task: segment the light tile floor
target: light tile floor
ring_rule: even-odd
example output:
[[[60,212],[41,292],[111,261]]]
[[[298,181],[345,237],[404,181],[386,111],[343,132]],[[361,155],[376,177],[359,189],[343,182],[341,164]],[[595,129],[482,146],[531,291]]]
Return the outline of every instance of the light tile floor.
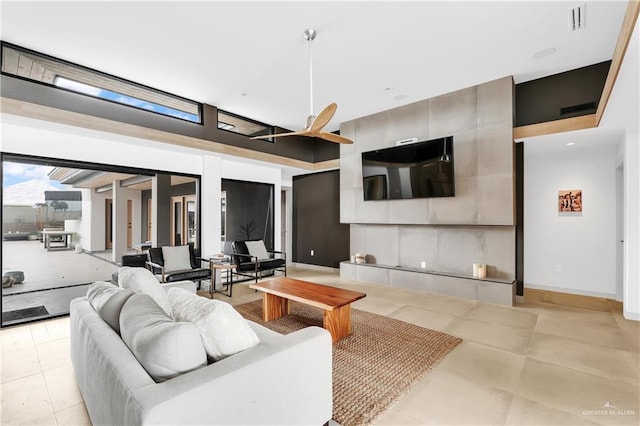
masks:
[[[291,277],[367,292],[367,297],[357,302],[354,307],[460,336],[465,340],[379,420],[381,425],[453,424],[568,425],[609,424],[640,424],[639,370],[640,366],[640,323],[623,319],[618,303],[611,301],[609,311],[584,309],[538,302],[530,302],[511,308],[421,292],[341,279],[336,273],[307,269],[290,269]],[[1,425],[60,424],[91,424],[75,382],[69,358],[69,319],[61,318],[1,330]],[[218,295],[214,297],[237,304],[259,299],[260,295],[243,283],[235,285],[233,299]]]

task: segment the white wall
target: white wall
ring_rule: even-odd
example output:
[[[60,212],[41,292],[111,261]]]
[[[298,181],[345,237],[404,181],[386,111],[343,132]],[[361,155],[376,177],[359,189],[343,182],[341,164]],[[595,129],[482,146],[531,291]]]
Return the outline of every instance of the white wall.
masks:
[[[619,73],[608,104],[599,127],[624,129],[625,134],[624,139],[624,197],[625,201],[624,212],[623,301],[623,311],[625,318],[630,319],[640,320],[640,169],[640,138],[639,134],[640,108],[640,24],[637,22],[629,44]]]
[[[1,114],[0,119],[2,124],[0,149],[4,152],[99,163],[184,173],[201,174],[202,168],[201,155],[195,155],[187,150],[137,138],[128,137],[101,132],[5,114]]]
[[[128,193],[127,199],[132,200],[133,204],[132,231],[132,235],[133,237],[132,242],[134,246],[138,245],[142,242],[141,238],[142,232],[142,228],[146,226],[146,222],[144,225],[142,222],[142,192],[138,190],[129,190]]]
[[[616,184],[615,180],[617,149],[615,144],[585,147],[561,145],[550,150],[548,146],[537,146],[535,142],[525,142],[524,177],[524,275],[525,287],[612,298],[616,296]],[[581,189],[583,194],[583,213],[558,213],[557,198],[558,190]]]
[[[106,199],[111,198],[110,192],[98,193],[94,191],[90,191],[87,203],[89,206],[87,210],[91,214],[86,216],[89,220],[87,220],[89,229],[90,231],[87,236],[88,241],[86,244],[83,239],[83,248],[93,252],[94,251],[102,251],[106,249]],[[85,201],[83,197],[83,205],[85,205]],[[84,210],[83,212],[83,219],[84,217]]]
[[[220,225],[221,217],[221,180],[222,158],[211,155],[204,155],[202,159],[202,166],[203,172],[201,178],[201,231],[202,255],[205,256],[216,254],[221,252],[221,229]]]

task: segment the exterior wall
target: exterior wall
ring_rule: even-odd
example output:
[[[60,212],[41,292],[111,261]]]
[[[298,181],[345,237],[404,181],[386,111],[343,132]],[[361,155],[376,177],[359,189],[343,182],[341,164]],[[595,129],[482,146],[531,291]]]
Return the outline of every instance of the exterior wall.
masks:
[[[83,220],[83,226],[89,230],[88,234],[83,234],[82,241],[83,249],[91,251],[104,251],[106,248],[106,200],[111,197],[111,193],[95,193],[95,191],[86,190],[89,192],[87,202],[83,197],[83,206],[88,214],[83,210],[83,217],[91,218],[88,221]]]
[[[2,233],[13,233],[17,232],[37,234],[38,228],[37,223],[39,210],[30,205],[26,206],[22,205],[3,205],[3,214]]]
[[[369,261],[381,264],[420,267],[420,262],[425,261],[428,270],[471,275],[473,262],[487,263],[489,276],[515,280],[515,222],[513,118],[513,82],[511,76],[497,80],[344,123],[341,127],[341,134],[354,140],[354,145],[341,145],[340,172],[341,198],[341,222],[351,224],[351,252],[366,252],[369,256]],[[415,137],[421,140],[438,138],[452,135],[454,140],[455,197],[364,202],[362,184],[361,152],[393,146],[397,140]]]

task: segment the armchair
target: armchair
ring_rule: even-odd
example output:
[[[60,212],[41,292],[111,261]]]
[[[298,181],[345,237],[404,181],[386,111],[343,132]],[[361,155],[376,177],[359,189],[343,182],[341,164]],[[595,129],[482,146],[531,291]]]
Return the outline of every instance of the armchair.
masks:
[[[262,277],[264,272],[281,271],[286,277],[286,254],[280,251],[266,250],[263,240],[249,240],[245,241],[238,240],[230,242],[232,261],[236,266],[235,274],[255,279],[256,283]]]
[[[169,246],[150,248],[148,252],[149,259],[146,263],[147,268],[163,283],[188,280],[197,282],[199,289],[201,280],[211,280],[211,270],[209,266],[208,260],[196,256],[193,246],[190,244],[182,246]],[[206,262],[206,267],[201,266],[203,262]]]

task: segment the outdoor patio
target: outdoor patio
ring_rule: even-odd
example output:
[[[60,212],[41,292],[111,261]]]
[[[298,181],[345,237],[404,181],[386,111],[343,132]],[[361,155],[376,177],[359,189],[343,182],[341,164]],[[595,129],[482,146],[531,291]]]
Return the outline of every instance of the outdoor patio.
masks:
[[[30,308],[34,311],[26,313],[22,320],[33,320],[43,317],[61,315],[68,313],[69,303],[73,298],[84,295],[88,284],[101,280],[107,281],[111,279],[111,274],[118,271],[118,266],[105,259],[111,256],[109,251],[99,254],[77,253],[73,250],[63,250],[47,251],[41,241],[2,241],[3,257],[2,272],[15,271],[23,271],[25,279],[22,284],[15,284],[11,287],[2,289],[3,326],[18,322],[4,319],[6,313]]]
[[[99,280],[109,280],[112,273],[118,271],[118,266],[101,257],[86,253],[79,254],[72,250],[59,250],[47,251],[41,241],[3,241],[3,259],[2,270],[3,274],[9,271],[23,271],[25,278],[23,283],[3,290],[3,295],[55,288],[66,287],[72,285],[89,283]]]

